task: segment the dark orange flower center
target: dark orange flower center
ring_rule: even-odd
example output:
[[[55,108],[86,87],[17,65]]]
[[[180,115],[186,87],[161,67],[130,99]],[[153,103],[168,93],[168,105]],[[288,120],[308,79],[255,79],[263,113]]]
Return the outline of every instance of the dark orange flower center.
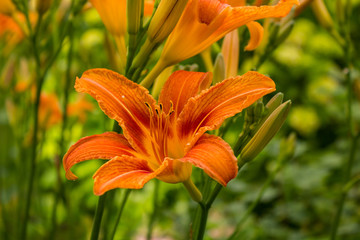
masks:
[[[198,3],[198,7],[199,21],[208,25],[227,7],[230,6],[224,2],[227,2],[224,0],[199,0]]]

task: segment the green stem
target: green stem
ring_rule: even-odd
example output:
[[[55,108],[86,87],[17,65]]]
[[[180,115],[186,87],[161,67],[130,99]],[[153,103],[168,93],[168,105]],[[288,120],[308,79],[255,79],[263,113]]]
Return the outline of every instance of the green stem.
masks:
[[[125,75],[128,75],[129,73],[130,68],[134,59],[136,49],[137,45],[137,35],[129,34],[129,49],[127,59],[125,70]]]
[[[146,88],[150,88],[157,76],[168,66],[170,66],[163,61],[162,62],[161,57],[154,67],[150,72],[143,80],[140,84]]]
[[[61,161],[65,151],[65,134],[67,126],[68,115],[67,112],[67,108],[69,100],[69,95],[70,85],[72,81],[71,72],[71,68],[73,52],[73,41],[72,34],[69,34],[70,40],[70,44],[67,59],[66,78],[63,90],[64,97],[62,109],[63,110],[61,134],[59,144],[59,158],[55,163],[56,168],[57,180],[58,189],[55,189],[54,194],[54,202],[52,212],[51,220],[52,224],[50,234],[50,239],[54,239],[56,231],[57,206],[60,198],[65,199],[64,188],[62,181],[60,169]]]
[[[27,227],[28,223],[30,210],[31,200],[31,196],[33,191],[34,181],[36,169],[37,147],[38,143],[38,137],[39,121],[38,117],[40,102],[40,97],[42,89],[43,84],[45,79],[45,73],[41,74],[41,64],[38,51],[36,39],[36,35],[34,35],[29,18],[27,13],[26,18],[30,33],[30,38],[33,50],[33,54],[35,59],[36,65],[36,75],[38,80],[37,85],[36,91],[34,108],[33,113],[34,117],[32,137],[31,157],[30,161],[29,178],[27,190],[25,198],[25,206],[24,215],[21,227],[20,234],[20,239],[26,240]],[[41,20],[38,20],[38,23],[41,23]]]
[[[27,226],[29,218],[30,207],[31,203],[31,197],[33,190],[34,181],[36,169],[37,150],[38,140],[38,135],[39,123],[38,116],[40,101],[40,96],[42,89],[43,83],[45,79],[44,76],[40,77],[36,92],[36,98],[34,108],[34,118],[32,142],[31,157],[30,163],[29,176],[28,187],[25,200],[25,213],[24,215],[22,227],[20,233],[20,239],[26,239]]]
[[[26,22],[29,28],[30,33],[29,37],[31,41],[33,52],[36,64],[36,74],[38,78],[36,93],[35,97],[34,114],[33,133],[31,155],[28,186],[27,192],[25,198],[25,207],[23,221],[21,226],[20,235],[20,239],[26,240],[27,224],[28,224],[29,216],[31,201],[31,197],[34,183],[36,168],[37,151],[39,122],[38,117],[40,101],[40,97],[44,81],[47,73],[50,68],[60,52],[62,48],[62,44],[66,36],[70,21],[67,21],[64,27],[64,33],[62,37],[58,48],[51,57],[47,64],[44,68],[43,72],[41,72],[42,67],[39,52],[37,45],[37,37],[34,32],[31,26],[30,20],[28,14],[25,14],[26,18]],[[38,28],[40,28],[41,21],[39,18],[37,25]]]
[[[344,27],[346,44],[344,46],[344,50],[347,67],[346,77],[347,89],[348,90],[347,97],[347,124],[349,128],[348,131],[350,138],[350,149],[349,156],[345,165],[344,166],[342,183],[344,188],[351,178],[351,172],[355,158],[356,152],[357,147],[356,147],[359,136],[354,130],[353,115],[352,109],[353,101],[353,94],[351,74],[352,60],[352,43],[350,33],[350,20],[349,18],[350,14],[348,9],[351,3],[347,0],[347,8],[346,6],[347,13],[346,22]],[[337,205],[337,209],[333,223],[331,231],[330,239],[335,240],[337,236],[338,226],[339,228],[342,213],[345,202],[346,201],[347,191],[341,191],[338,204]]]
[[[183,184],[184,186],[190,195],[193,200],[197,202],[202,202],[202,195],[201,193],[192,181],[191,178],[190,178],[183,182]]]
[[[148,226],[147,236],[147,240],[151,240],[153,227],[155,222],[158,210],[158,202],[159,188],[160,182],[159,180],[155,180],[155,183],[153,197],[153,212],[152,212]]]
[[[99,236],[99,233],[105,204],[105,200],[107,193],[105,193],[105,194],[99,197],[98,202],[96,209],[94,220],[91,237],[91,240],[97,240]],[[112,130],[119,133],[121,132],[121,129],[116,121],[114,121],[113,128]],[[124,196],[126,196],[123,200],[121,206],[121,208],[123,208],[125,204],[129,193],[126,192],[127,195]],[[115,233],[113,231],[112,236],[112,238]],[[121,217],[122,210],[120,211],[120,215]],[[118,220],[120,220],[120,217],[118,217]],[[115,225],[115,229],[116,227],[118,225]],[[130,193],[130,190],[126,190],[129,191]]]
[[[235,230],[231,236],[230,235],[229,240],[233,240],[240,239],[239,232],[241,228],[242,224],[243,225],[260,201],[265,191],[270,185],[281,168],[281,164],[278,164],[274,171],[270,174],[266,181],[260,190],[255,200],[250,206],[240,219],[240,220],[237,224]]]
[[[99,197],[97,206],[94,219],[91,235],[91,240],[96,240],[98,239],[100,230],[101,222],[104,210],[107,193],[106,193]]]
[[[204,236],[205,233],[208,216],[208,213],[211,206],[205,204],[205,206],[203,203],[199,203],[200,215],[200,223],[194,239],[198,240],[202,240]]]
[[[343,209],[347,195],[347,191],[345,190],[343,191],[342,191],[337,205],[337,209],[335,217],[333,222],[330,239],[335,240],[337,236],[337,233],[340,222]],[[355,157],[355,155],[357,147],[356,148],[358,137],[353,137],[351,142],[351,146],[350,153],[348,160],[345,166],[345,170],[343,182],[343,185],[346,186],[347,182],[350,180],[351,176],[351,172]]]
[[[152,53],[158,46],[158,44],[149,41],[149,39],[146,39],[144,43],[142,45],[139,51],[136,55],[130,57],[134,59],[132,59],[131,66],[128,66],[128,71],[126,71],[126,76],[130,79],[135,82],[137,82],[137,79],[146,65],[149,60]],[[133,49],[136,51],[137,48]]]
[[[109,239],[113,240],[115,236],[117,228],[121,218],[125,205],[131,192],[131,189],[126,189],[120,205],[120,209],[114,226],[111,236],[111,238]]]
[[[195,222],[194,225],[196,227],[194,235],[194,239],[198,240],[202,240],[203,239],[206,228],[208,213],[213,203],[220,192],[223,188],[222,184],[217,183],[216,184],[213,190],[209,196],[204,196],[204,199],[206,199],[206,202],[199,202],[198,210],[200,213],[199,223]],[[239,172],[241,169],[246,163],[240,162],[238,168]]]
[[[356,183],[360,181],[360,174],[359,174],[352,179],[344,186],[343,191],[346,192],[350,190]]]

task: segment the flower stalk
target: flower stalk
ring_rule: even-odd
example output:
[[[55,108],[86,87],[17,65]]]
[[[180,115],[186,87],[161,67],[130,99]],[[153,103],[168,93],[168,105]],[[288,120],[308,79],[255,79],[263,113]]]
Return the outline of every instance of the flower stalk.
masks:
[[[194,201],[199,203],[202,202],[202,195],[201,193],[195,185],[191,179],[192,178],[190,178],[183,182],[183,184],[184,186],[190,195],[191,197]]]

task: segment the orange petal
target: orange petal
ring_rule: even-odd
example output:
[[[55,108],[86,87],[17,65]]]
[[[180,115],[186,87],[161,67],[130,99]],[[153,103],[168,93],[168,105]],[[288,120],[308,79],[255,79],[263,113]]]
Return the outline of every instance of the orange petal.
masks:
[[[124,35],[126,32],[126,0],[90,0],[91,4],[95,7],[101,18],[108,31],[115,35]]]
[[[224,59],[226,71],[226,78],[234,77],[236,76],[238,71],[239,53],[239,39],[238,32],[239,31],[235,30],[226,35],[223,42],[222,48],[222,52]]]
[[[0,13],[0,37],[4,37],[5,35],[5,46],[10,45],[12,46],[19,42],[24,36],[24,34],[21,28],[17,22],[11,17]],[[17,17],[22,23],[24,16],[20,14],[16,14]]]
[[[253,21],[245,25],[248,27],[250,34],[250,39],[246,47],[245,46],[245,50],[249,51],[253,50],[259,46],[262,40],[264,31],[263,27],[257,22]]]
[[[224,186],[232,179],[236,177],[238,169],[237,160],[231,148],[224,140],[219,137],[211,135],[205,134],[196,142],[194,147],[186,154],[184,158],[178,160],[185,162],[188,162],[193,164],[197,167],[201,168],[212,178],[217,181]]]
[[[144,5],[144,16],[151,16],[154,8],[154,0],[145,0]]]
[[[175,111],[176,117],[182,110],[188,99],[197,95],[201,91],[208,88],[210,86],[212,79],[212,74],[210,73],[195,72],[183,71],[176,71],[170,76],[162,89],[161,93],[159,97],[159,103],[162,103],[164,108],[165,112],[168,112],[171,106],[171,101],[173,104],[173,110]]]
[[[72,145],[66,154],[63,159],[63,166],[66,172],[66,178],[70,180],[75,180],[78,178],[71,172],[70,168],[77,163],[87,160],[96,159],[111,159],[116,156],[125,155],[134,156],[136,153],[123,135],[112,132],[107,132],[102,134],[85,137],[81,139],[76,143]]]
[[[278,4],[273,6],[266,6],[268,5],[258,7],[256,6],[248,6],[236,7],[232,8],[230,13],[226,18],[224,22],[219,29],[216,30],[212,36],[214,37],[218,34],[225,32],[225,33],[231,29],[237,28],[250,22],[256,20],[272,17],[282,17],[286,16],[294,5],[294,4],[298,4],[298,0],[280,0]]]
[[[259,7],[255,6],[245,6],[233,7],[219,0],[216,3],[223,6],[219,7],[211,0],[205,1],[200,5],[198,5],[198,1],[193,0],[189,0],[187,7],[186,7],[182,16],[164,46],[161,58],[170,65],[174,64],[178,62],[193,56],[203,51],[215,42],[231,31],[252,21],[264,18],[273,17],[281,17],[286,16],[294,4],[298,4],[298,0],[281,0],[276,6],[263,6]],[[213,7],[212,11],[198,11],[199,7],[207,4],[208,7]],[[199,16],[200,13],[206,16]],[[203,21],[203,23],[199,21],[199,19]]]
[[[231,5],[232,7],[245,6],[246,4],[246,0],[227,0],[227,4]]]
[[[227,79],[204,91],[195,97],[190,99],[185,106],[178,119],[179,126],[178,131],[179,136],[188,142],[192,141],[193,144],[205,131],[217,129],[225,119],[234,115],[240,112],[247,107],[263,96],[275,90],[275,83],[269,78],[257,72],[250,71],[243,75],[233,78]],[[192,144],[190,144],[186,149],[190,149]]]
[[[143,187],[145,183],[154,178],[165,169],[167,165],[167,161],[164,161],[162,165],[158,169],[154,171],[148,166],[147,161],[133,157],[129,156],[120,156],[112,159],[100,167],[93,177],[94,179],[94,191],[95,195],[101,195],[107,191],[116,188],[120,188],[139,189]]]
[[[98,101],[99,105],[106,115],[112,119],[115,119],[123,129],[124,134],[134,149],[147,155],[147,147],[143,142],[149,137],[148,132],[150,120],[149,108],[144,104],[146,103],[153,107],[155,106],[155,101],[149,93],[147,89],[129,80],[123,76],[115,72],[105,69],[92,69],[85,72],[80,79],[78,77],[75,86],[76,90],[80,92],[87,92]]]

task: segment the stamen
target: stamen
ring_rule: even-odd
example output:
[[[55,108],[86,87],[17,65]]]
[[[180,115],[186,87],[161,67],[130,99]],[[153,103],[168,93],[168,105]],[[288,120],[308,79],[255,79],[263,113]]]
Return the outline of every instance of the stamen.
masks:
[[[161,164],[161,159],[159,155],[159,151],[156,139],[156,129],[154,123],[154,116],[153,111],[150,105],[146,102],[145,101],[145,105],[149,108],[150,121],[149,125],[150,141],[153,152],[158,163],[159,164]]]
[[[156,160],[158,164],[161,164],[164,158],[168,156],[168,140],[169,128],[171,121],[170,117],[174,114],[173,104],[170,100],[170,108],[167,114],[164,112],[164,108],[163,104],[159,104],[158,106],[152,107],[147,103],[145,103],[149,110],[150,117],[149,136],[151,147],[153,151],[153,156]]]

